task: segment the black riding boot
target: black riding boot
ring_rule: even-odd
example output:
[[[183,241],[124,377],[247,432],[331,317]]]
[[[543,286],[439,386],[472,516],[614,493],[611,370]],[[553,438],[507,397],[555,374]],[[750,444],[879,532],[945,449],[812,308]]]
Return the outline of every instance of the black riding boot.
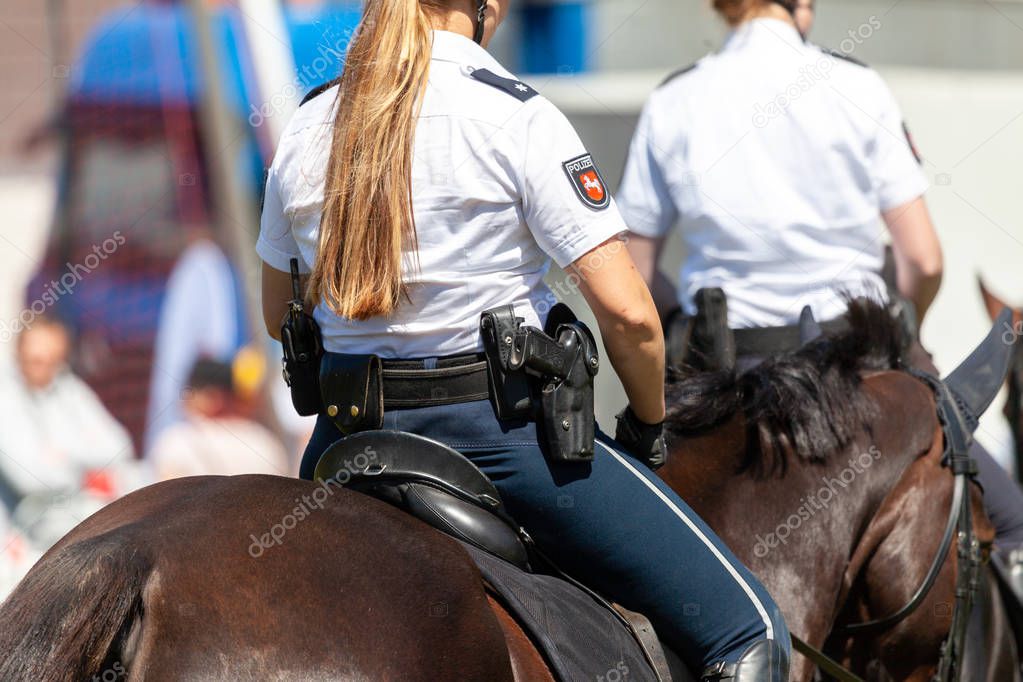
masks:
[[[789,660],[786,650],[774,640],[761,640],[749,647],[736,664],[718,663],[704,671],[701,682],[715,682],[728,680],[734,682],[789,682]]]
[[[1003,575],[1018,602],[1023,606],[1023,548],[1017,548],[1007,552],[996,552],[995,557],[1001,560],[1000,568],[1004,570]]]
[[[990,565],[998,579],[1003,604],[1005,608],[1010,626],[1018,649],[1023,650],[1023,548],[1018,548],[1010,549],[999,548],[992,553]]]

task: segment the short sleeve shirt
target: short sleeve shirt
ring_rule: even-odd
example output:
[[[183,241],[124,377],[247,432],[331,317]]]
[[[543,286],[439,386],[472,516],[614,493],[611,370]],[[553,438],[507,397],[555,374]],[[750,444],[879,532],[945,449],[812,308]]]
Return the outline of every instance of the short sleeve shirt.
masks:
[[[680,273],[679,302],[691,313],[693,296],[700,288],[721,287],[727,296],[732,327],[788,325],[797,321],[803,306],[810,305],[818,319],[830,319],[844,311],[843,293],[885,296],[881,277],[885,229],[879,214],[920,197],[928,187],[893,95],[879,76],[865,66],[803,42],[793,26],[775,19],[757,19],[743,25],[730,36],[722,50],[676,75],[651,95],[641,114],[618,199],[630,231],[646,237],[661,237],[678,225],[688,252]]]
[[[406,265],[404,276],[412,298],[386,319],[352,320],[341,318],[322,305],[313,312],[323,331],[326,350],[405,358],[433,357],[479,351],[479,315],[486,310],[511,303],[528,324],[541,325],[556,299],[542,281],[552,260],[563,268],[627,229],[595,163],[566,117],[552,104],[507,71],[482,48],[458,34],[435,31],[430,76],[417,126],[413,163],[412,193],[418,245],[418,266]],[[268,176],[257,252],[269,266],[286,271],[291,258],[298,258],[301,270],[307,273],[315,262],[337,92],[335,86],[303,105],[287,126]]]

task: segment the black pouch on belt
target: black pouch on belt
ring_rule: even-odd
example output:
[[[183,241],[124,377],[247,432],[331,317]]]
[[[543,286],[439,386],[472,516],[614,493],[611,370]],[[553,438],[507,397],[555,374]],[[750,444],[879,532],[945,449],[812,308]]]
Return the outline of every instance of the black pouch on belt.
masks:
[[[384,403],[381,359],[374,355],[354,355],[326,354],[321,361],[320,374],[320,387],[324,407],[328,416],[342,433],[349,435],[356,432],[379,429],[383,427]]]
[[[483,344],[488,366],[489,388],[490,399],[497,417],[502,420],[518,420],[532,418],[532,402],[527,374],[519,368],[511,369],[510,362],[515,338],[524,319],[516,317],[513,306],[505,305],[482,313],[480,326]]]

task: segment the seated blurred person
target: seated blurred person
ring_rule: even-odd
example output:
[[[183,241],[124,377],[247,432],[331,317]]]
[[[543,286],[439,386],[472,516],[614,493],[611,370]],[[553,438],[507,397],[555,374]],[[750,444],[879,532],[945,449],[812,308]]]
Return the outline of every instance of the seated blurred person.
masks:
[[[0,501],[35,543],[44,546],[57,539],[92,511],[134,487],[136,474],[133,470],[133,447],[128,433],[109,413],[92,390],[67,367],[71,343],[69,330],[55,318],[39,316],[17,338],[15,370],[0,378],[0,453]],[[82,494],[91,499],[83,502]]]
[[[208,475],[232,475],[254,473],[286,476],[294,474],[283,445],[271,431],[246,416],[245,402],[237,392],[234,369],[231,364],[209,359],[201,359],[195,363],[182,396],[183,421],[166,428],[154,444],[150,455],[158,480],[166,480],[185,476]]]

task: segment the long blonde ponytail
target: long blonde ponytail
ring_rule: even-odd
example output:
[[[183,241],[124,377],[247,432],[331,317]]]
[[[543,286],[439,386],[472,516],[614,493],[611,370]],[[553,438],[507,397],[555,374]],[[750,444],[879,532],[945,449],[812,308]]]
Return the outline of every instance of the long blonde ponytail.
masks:
[[[403,254],[418,250],[412,209],[411,180],[415,126],[429,74],[432,33],[427,11],[430,0],[367,0],[362,19],[348,53],[340,83],[330,159],[327,170],[318,252],[308,289],[312,303],[322,303],[341,316],[358,320],[391,314],[408,294],[402,278]]]

